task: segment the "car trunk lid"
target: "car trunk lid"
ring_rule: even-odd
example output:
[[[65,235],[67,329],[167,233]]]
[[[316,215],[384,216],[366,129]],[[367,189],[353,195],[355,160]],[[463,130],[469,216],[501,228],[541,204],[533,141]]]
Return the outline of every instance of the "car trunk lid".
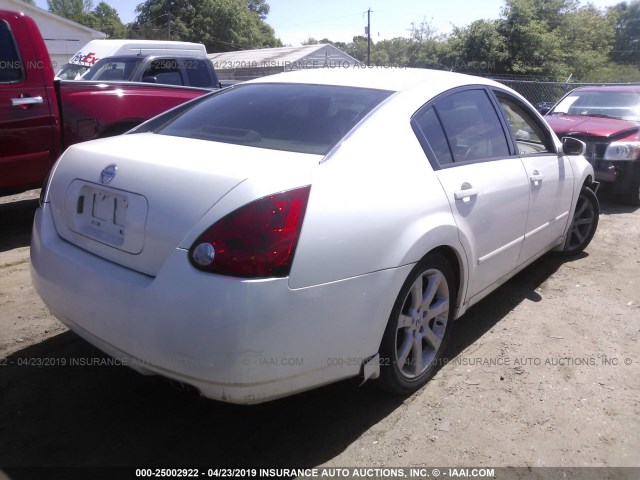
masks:
[[[64,239],[92,253],[131,269],[154,277],[169,256],[204,215],[226,195],[248,179],[296,169],[307,169],[318,162],[318,156],[146,133],[89,142],[71,147],[56,168],[49,190],[49,195],[57,232]],[[238,207],[256,198],[238,197]]]

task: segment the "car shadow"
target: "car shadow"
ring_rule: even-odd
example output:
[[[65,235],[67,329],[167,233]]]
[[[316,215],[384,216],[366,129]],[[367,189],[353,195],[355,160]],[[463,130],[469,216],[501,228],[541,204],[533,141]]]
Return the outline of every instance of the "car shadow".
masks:
[[[213,467],[230,466],[263,468],[268,466],[307,467],[326,462],[340,453],[363,433],[401,405],[405,398],[391,396],[372,386],[356,387],[352,381],[343,382],[288,398],[256,406],[236,406],[205,399],[190,391],[172,387],[172,383],[159,377],[145,377],[124,366],[104,366],[110,359],[70,331],[8,356],[6,365],[0,369],[0,425],[5,433],[0,438],[0,464],[11,479],[25,478],[24,467],[33,466],[192,466]],[[86,365],[68,366],[72,360]]]
[[[38,207],[38,199],[30,199],[0,204],[0,245],[0,252],[7,251],[16,248],[28,246],[30,243],[31,233],[34,215]]]
[[[605,190],[604,192],[598,192],[598,197],[600,204],[600,210],[602,214],[618,214],[633,213],[639,210],[640,206],[633,206],[626,203],[617,196],[613,195],[612,193]]]
[[[491,329],[511,311],[526,299],[537,303],[543,298],[535,291],[565,263],[585,258],[588,254],[582,252],[572,257],[567,257],[551,253],[544,256],[526,268],[471,308],[455,322],[445,357],[450,360],[456,357],[469,346]]]
[[[280,400],[256,406],[236,406],[205,399],[188,390],[173,387],[172,383],[159,377],[145,377],[124,366],[108,365],[111,359],[71,332],[66,332],[12,354],[0,368],[0,425],[4,433],[0,438],[0,464],[12,479],[28,478],[23,467],[38,465],[54,467],[89,466],[167,467],[178,466],[263,468],[270,467],[306,468],[326,463],[338,455],[371,428],[400,407],[408,398],[388,394],[368,383],[358,389],[355,380],[342,382]],[[473,308],[454,324],[453,337],[446,356],[451,359],[458,355],[506,316],[523,299],[541,300],[535,291],[565,261],[557,257],[546,256],[519,274]]]

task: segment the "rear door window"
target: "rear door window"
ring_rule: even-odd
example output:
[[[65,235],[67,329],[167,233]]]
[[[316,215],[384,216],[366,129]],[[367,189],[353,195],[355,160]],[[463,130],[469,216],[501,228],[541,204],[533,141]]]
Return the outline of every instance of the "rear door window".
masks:
[[[215,81],[211,72],[211,68],[206,64],[210,60],[194,59],[183,59],[181,62],[188,79],[188,83],[190,86],[207,88],[216,86]]]
[[[414,124],[418,127],[419,131],[423,134],[437,162],[440,166],[450,164],[453,162],[451,150],[440,121],[435,111],[433,105],[431,107],[419,113],[414,119]]]
[[[24,77],[24,72],[22,63],[19,55],[14,37],[7,22],[0,19],[0,83],[15,83],[21,81]]]
[[[461,91],[450,95],[436,102],[434,107],[442,123],[452,154],[455,163],[484,160],[496,158],[507,158],[510,154],[506,137],[497,113],[485,90],[481,89]]]
[[[143,81],[151,81],[154,83],[174,85],[182,85],[186,84],[183,80],[179,61],[175,59],[158,59],[151,62],[143,74]]]

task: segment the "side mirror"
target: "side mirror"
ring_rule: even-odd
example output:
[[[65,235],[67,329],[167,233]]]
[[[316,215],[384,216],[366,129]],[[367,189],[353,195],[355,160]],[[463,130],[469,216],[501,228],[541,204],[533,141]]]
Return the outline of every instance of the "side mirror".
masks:
[[[551,109],[550,107],[540,107],[539,109],[538,107],[538,112],[543,116],[547,114]]]
[[[142,82],[149,83],[157,83],[157,78],[154,76],[145,76],[142,78]]]
[[[563,137],[562,139],[563,153],[570,156],[575,156],[584,155],[586,152],[586,144],[580,140],[572,137]]]

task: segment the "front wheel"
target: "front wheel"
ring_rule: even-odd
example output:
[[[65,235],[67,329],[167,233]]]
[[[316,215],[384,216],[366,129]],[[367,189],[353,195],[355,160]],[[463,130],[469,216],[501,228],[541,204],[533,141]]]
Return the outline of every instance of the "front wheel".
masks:
[[[451,267],[443,256],[430,253],[413,268],[404,284],[396,300],[383,337],[380,350],[381,364],[381,379],[384,387],[394,393],[403,394],[413,393],[425,384],[435,373],[443,356],[452,329],[456,292],[456,288]]]
[[[599,217],[599,202],[594,192],[587,187],[583,187],[579,195],[578,199],[564,245],[561,253],[569,255],[574,255],[581,252],[588,246],[592,239],[597,228]]]

